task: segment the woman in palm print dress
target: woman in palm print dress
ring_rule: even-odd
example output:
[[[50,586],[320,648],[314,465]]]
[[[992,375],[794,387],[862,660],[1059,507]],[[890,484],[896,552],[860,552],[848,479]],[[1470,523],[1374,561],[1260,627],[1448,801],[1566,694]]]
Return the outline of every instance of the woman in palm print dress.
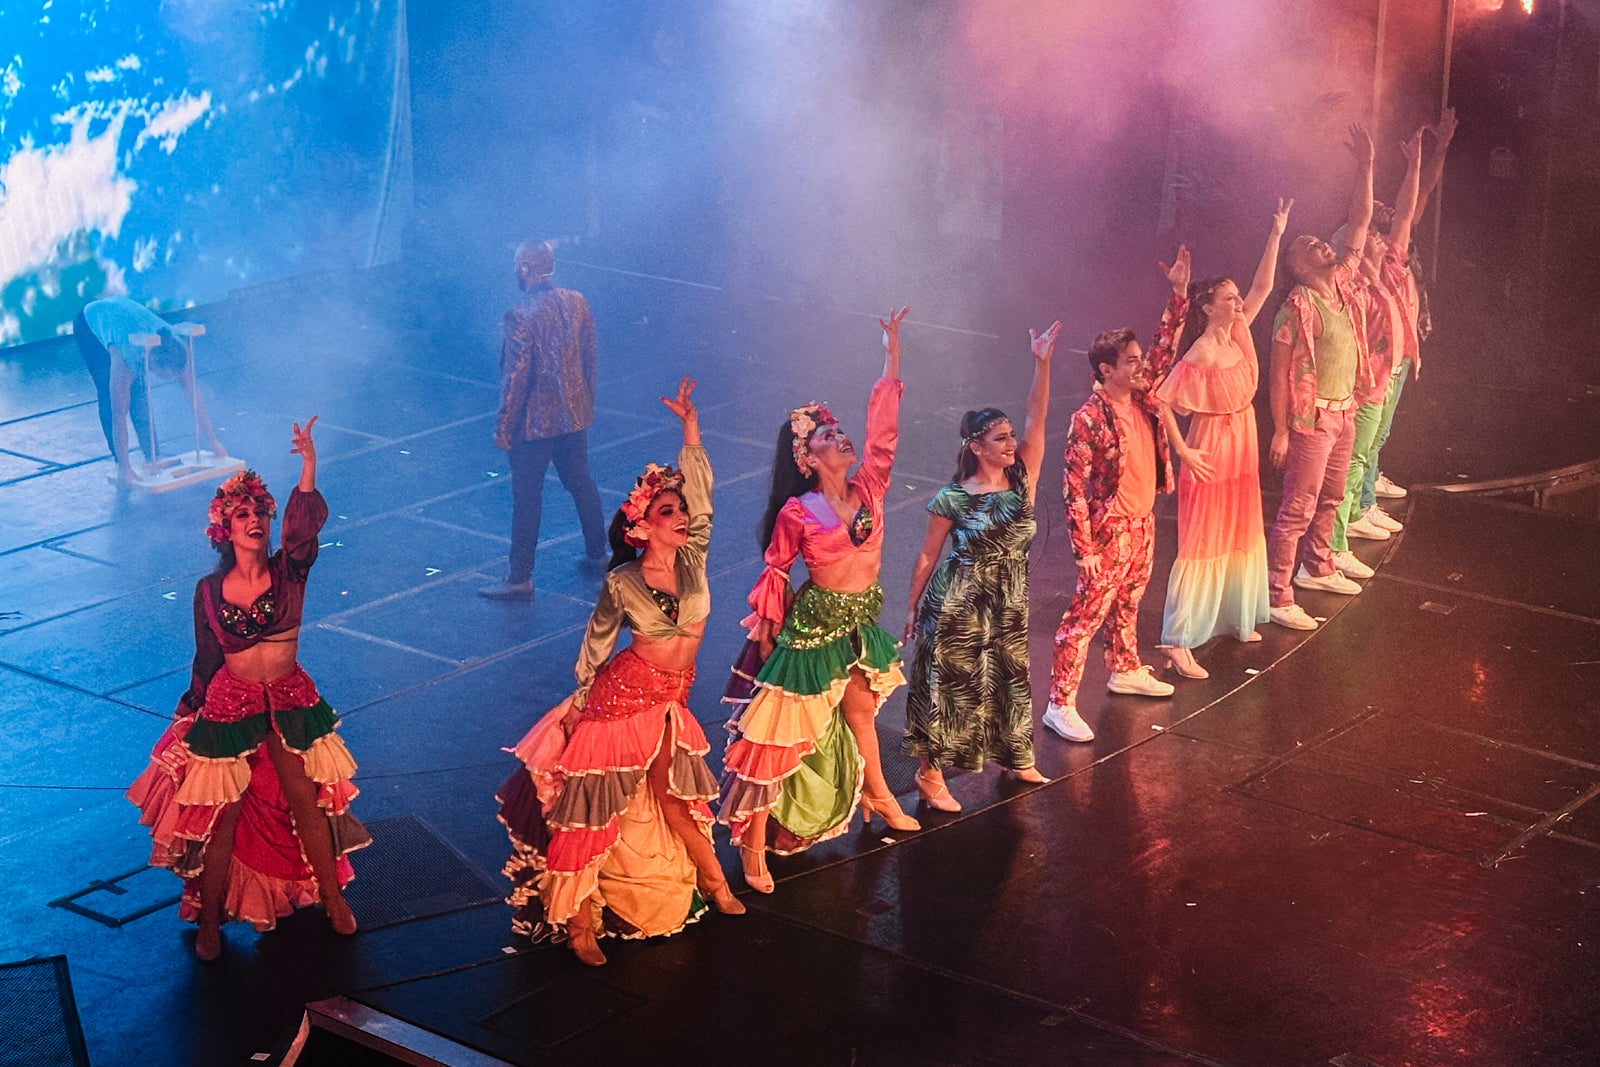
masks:
[[[1034,369],[1023,438],[1019,441],[1009,418],[995,407],[966,413],[961,423],[962,441],[955,478],[932,499],[927,534],[912,574],[905,640],[915,642],[906,715],[905,751],[921,759],[916,784],[925,803],[939,811],[960,811],[943,778],[943,768],[953,765],[976,771],[993,759],[1025,782],[1045,781],[1034,765],[1028,649],[1028,551],[1036,529],[1033,509],[1035,477],[1042,462],[1049,393],[1049,365],[1061,323],[1056,322],[1042,334],[1030,332]],[[954,544],[951,555],[935,569],[947,538]]]

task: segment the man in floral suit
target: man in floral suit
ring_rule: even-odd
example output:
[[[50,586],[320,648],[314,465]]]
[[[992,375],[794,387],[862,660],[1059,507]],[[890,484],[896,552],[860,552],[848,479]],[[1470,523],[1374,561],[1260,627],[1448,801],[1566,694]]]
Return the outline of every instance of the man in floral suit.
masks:
[[[1091,396],[1072,416],[1065,449],[1064,488],[1066,516],[1077,566],[1076,591],[1056,633],[1050,701],[1042,724],[1067,740],[1087,742],[1095,736],[1075,706],[1090,641],[1097,630],[1103,630],[1110,692],[1158,697],[1171,696],[1175,687],[1154,677],[1153,670],[1139,659],[1136,628],[1138,608],[1152,571],[1154,542],[1153,506],[1156,492],[1171,492],[1175,485],[1169,446],[1153,395],[1155,386],[1170,367],[1188,303],[1189,253],[1181,246],[1173,267],[1162,266],[1174,290],[1147,358],[1130,327],[1100,333],[1087,351],[1095,382]]]

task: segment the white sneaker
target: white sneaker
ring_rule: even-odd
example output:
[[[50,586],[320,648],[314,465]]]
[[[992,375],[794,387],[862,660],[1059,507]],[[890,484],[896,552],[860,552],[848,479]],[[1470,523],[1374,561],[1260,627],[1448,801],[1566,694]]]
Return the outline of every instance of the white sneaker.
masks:
[[[1293,579],[1293,585],[1300,588],[1328,592],[1343,595],[1356,595],[1362,591],[1362,587],[1336,570],[1328,575],[1320,576],[1312,576],[1302,564]]]
[[[1381,498],[1392,499],[1401,499],[1406,497],[1408,492],[1406,488],[1397,485],[1380,472],[1375,483],[1375,495]]]
[[[1157,697],[1171,696],[1175,691],[1175,687],[1156,678],[1152,666],[1142,664],[1137,670],[1129,672],[1112,672],[1109,677],[1107,687],[1111,693]]]
[[[1392,533],[1404,530],[1404,524],[1390,516],[1381,506],[1374,504],[1363,515],[1364,519]]]
[[[1081,717],[1075,707],[1071,705],[1064,707],[1051,702],[1042,718],[1042,724],[1065,740],[1077,742],[1088,742],[1094,739],[1094,732]]]
[[[1272,623],[1286,628],[1298,630],[1315,630],[1319,624],[1295,602],[1286,605],[1269,607],[1269,619]]]
[[[1375,575],[1375,570],[1360,560],[1352,551],[1347,550],[1333,553],[1332,560],[1338,572],[1351,579],[1361,579],[1370,578]]]
[[[1359,518],[1346,524],[1346,534],[1350,537],[1380,541],[1389,539],[1391,535],[1390,531],[1372,521],[1366,513]]]

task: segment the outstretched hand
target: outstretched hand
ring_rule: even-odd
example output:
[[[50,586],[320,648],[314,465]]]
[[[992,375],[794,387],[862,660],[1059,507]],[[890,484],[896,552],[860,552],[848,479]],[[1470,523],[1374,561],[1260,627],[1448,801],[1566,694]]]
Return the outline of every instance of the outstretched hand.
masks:
[[[1295,200],[1291,197],[1287,199],[1279,198],[1277,208],[1274,213],[1272,225],[1272,231],[1275,236],[1280,237],[1286,232],[1289,215]]]
[[[1444,107],[1439,122],[1431,128],[1438,140],[1444,143],[1450,143],[1457,129],[1457,119],[1454,107]]]
[[[1346,143],[1346,147],[1350,150],[1359,164],[1368,164],[1373,161],[1375,154],[1375,148],[1370,133],[1363,124],[1356,123],[1349,126],[1349,139]]]
[[[659,399],[677,417],[681,420],[687,422],[697,417],[697,412],[691,397],[692,392],[696,386],[695,380],[686,375],[681,379],[675,399],[664,396]]]
[[[1191,278],[1191,254],[1185,245],[1180,245],[1171,266],[1165,262],[1159,262],[1159,268],[1171,285],[1174,292],[1181,296],[1186,296]]]
[[[908,314],[909,308],[903,307],[896,311],[891,309],[887,320],[881,317],[877,320],[883,331],[883,344],[886,352],[892,357],[898,358],[900,352],[899,329],[901,324]]]
[[[1422,152],[1422,139],[1425,127],[1419,127],[1412,136],[1402,143],[1400,147],[1403,156],[1411,165],[1420,163]]]
[[[301,455],[303,462],[315,462],[316,456],[315,447],[312,435],[312,428],[318,417],[313,414],[303,427],[298,423],[293,423],[293,445],[290,453]]]
[[[1033,358],[1039,363],[1048,364],[1053,356],[1053,351],[1062,326],[1061,322],[1057,320],[1042,333],[1036,333],[1030,328],[1030,345]]]

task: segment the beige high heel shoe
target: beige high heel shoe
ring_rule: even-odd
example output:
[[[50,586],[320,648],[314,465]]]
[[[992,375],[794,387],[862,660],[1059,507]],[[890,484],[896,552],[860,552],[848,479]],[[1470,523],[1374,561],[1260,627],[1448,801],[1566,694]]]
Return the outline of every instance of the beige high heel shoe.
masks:
[[[1175,671],[1182,677],[1193,679],[1207,679],[1210,673],[1198,663],[1191,650],[1178,646],[1168,646],[1162,645],[1157,647],[1164,654]]]
[[[765,860],[767,849],[741,845],[739,849],[744,877],[749,888],[763,894],[772,894],[775,888],[775,881],[767,869]],[[755,859],[754,864],[750,863],[752,855]]]
[[[936,779],[927,777],[919,770],[915,777],[917,790],[924,803],[935,810],[950,813],[961,812],[962,806],[949,791],[947,783],[941,777]]]
[[[903,813],[893,795],[883,798],[875,798],[863,792],[860,807],[864,824],[870,828],[872,814],[876,813],[881,816],[891,829],[906,832],[921,830],[921,824],[914,818]]]
[[[730,915],[742,915],[746,913],[747,909],[732,892],[725,876],[717,885],[700,888],[701,892],[719,913]]]

